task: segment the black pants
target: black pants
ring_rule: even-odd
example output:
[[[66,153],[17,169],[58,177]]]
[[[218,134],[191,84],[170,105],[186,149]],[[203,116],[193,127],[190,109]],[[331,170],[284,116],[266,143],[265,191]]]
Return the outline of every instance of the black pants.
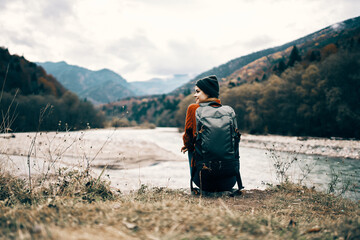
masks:
[[[214,176],[207,170],[200,169],[195,169],[195,174],[193,180],[194,183],[200,188],[205,191],[212,192],[230,191],[235,186],[236,180],[236,176],[226,177],[222,177],[222,178]]]

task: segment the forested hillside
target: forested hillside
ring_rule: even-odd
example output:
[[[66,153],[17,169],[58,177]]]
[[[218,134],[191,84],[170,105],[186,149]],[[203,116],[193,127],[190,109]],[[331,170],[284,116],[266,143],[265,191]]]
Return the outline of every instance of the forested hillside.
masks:
[[[77,129],[86,128],[88,125],[94,127],[101,127],[103,124],[103,118],[101,114],[95,110],[92,104],[84,101],[80,101],[76,95],[68,91],[53,77],[45,72],[43,68],[38,66],[34,63],[28,61],[23,57],[15,55],[11,55],[7,49],[0,47],[0,83],[2,87],[0,95],[0,109],[1,113],[0,124],[0,128],[1,132],[18,131],[52,130]]]
[[[306,135],[326,137],[334,136],[352,138],[360,138],[360,41],[352,47],[345,49],[337,49],[335,53],[320,62],[316,61],[306,64],[302,61],[287,69],[279,75],[273,73],[267,81],[249,83],[236,87],[224,89],[222,97],[224,103],[233,106],[238,115],[238,121],[240,128],[253,133],[273,133],[287,135]]]
[[[216,75],[224,78],[221,81],[221,101],[233,107],[237,113],[239,126],[243,132],[263,134],[269,133],[291,135],[333,137],[360,138],[360,77],[360,18],[358,17],[326,28],[292,43],[302,43],[297,45],[283,45],[287,47],[277,51],[272,49],[261,51],[262,55],[252,61],[248,60],[256,55],[252,54],[242,58],[250,61],[236,69],[231,67],[233,60],[217,69]],[[117,115],[132,121],[147,121],[162,126],[183,126],[187,107],[193,100],[190,88],[185,85],[172,97],[176,100],[164,115],[155,114],[157,109],[163,109],[170,97],[137,98],[137,105],[122,102],[118,106],[126,110],[126,115]],[[114,104],[101,106],[106,113],[116,114]],[[199,77],[215,73],[209,71],[198,76]],[[221,74],[221,69],[226,69],[226,75]],[[191,88],[195,85],[190,82]],[[180,100],[179,104],[175,105]]]
[[[107,116],[108,120],[113,122],[113,126],[120,127],[126,127],[140,124],[149,123],[155,124],[157,126],[172,127],[179,126],[178,120],[176,117],[178,105],[183,97],[182,95],[178,96],[167,96],[165,94],[156,96],[148,97],[135,97],[103,105],[100,107],[103,112]]]

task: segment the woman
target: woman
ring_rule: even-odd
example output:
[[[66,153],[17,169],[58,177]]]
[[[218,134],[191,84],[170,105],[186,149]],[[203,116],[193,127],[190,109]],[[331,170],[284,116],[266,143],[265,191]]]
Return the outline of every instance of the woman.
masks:
[[[183,138],[184,145],[181,150],[184,153],[188,152],[189,163],[190,167],[190,173],[193,174],[193,180],[195,184],[203,190],[210,192],[227,191],[231,191],[236,182],[236,177],[234,176],[218,179],[217,177],[216,179],[210,175],[205,173],[201,174],[201,169],[195,168],[194,156],[196,127],[196,119],[195,114],[198,107],[199,109],[201,103],[211,102],[215,102],[221,105],[221,102],[218,97],[219,97],[219,86],[218,81],[216,76],[212,75],[201,79],[196,82],[195,91],[194,95],[196,103],[189,105],[186,115],[185,126],[185,132]]]

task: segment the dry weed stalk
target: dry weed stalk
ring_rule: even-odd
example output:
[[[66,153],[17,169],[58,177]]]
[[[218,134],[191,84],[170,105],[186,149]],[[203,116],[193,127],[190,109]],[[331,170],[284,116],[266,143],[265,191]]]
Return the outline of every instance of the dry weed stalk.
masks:
[[[37,137],[40,131],[40,127],[45,117],[46,112],[48,115],[50,110],[51,110],[52,106],[48,103],[45,107],[40,110],[39,119],[38,123],[37,130],[35,133],[35,135],[31,142],[27,156],[28,173],[29,183],[29,188],[30,192],[32,191],[32,187],[31,170],[31,155],[34,149]]]
[[[107,137],[105,141],[102,145],[98,150],[95,155],[91,159],[87,156],[85,152],[84,151],[84,156],[86,160],[87,164],[85,172],[89,173],[91,165],[91,163],[95,160],[98,155],[103,149],[109,141],[115,132],[115,130],[108,136]],[[105,165],[105,167],[104,170],[106,167]]]
[[[39,168],[39,178],[38,187],[43,187],[53,183],[57,179],[61,181],[67,181],[64,177],[65,175],[74,171],[80,174],[84,174],[84,178],[88,178],[91,177],[91,165],[92,163],[110,140],[112,135],[109,135],[106,140],[97,150],[93,155],[89,150],[94,148],[92,147],[83,149],[85,150],[78,155],[70,156],[69,159],[82,159],[83,162],[78,161],[78,165],[73,165],[65,167],[61,167],[63,162],[64,156],[70,151],[76,151],[75,144],[79,143],[83,144],[86,142],[84,138],[85,136],[85,132],[81,130],[80,135],[77,133],[71,135],[70,130],[67,126],[63,134],[58,131],[55,133],[39,132],[32,140],[32,146],[34,154],[27,154],[34,157],[34,167],[36,164]],[[99,184],[107,166],[105,166],[100,174],[94,182],[95,186]],[[37,163],[37,161],[42,160],[42,165]],[[61,127],[61,123],[59,123],[59,127]],[[38,137],[42,136],[42,138]]]
[[[0,133],[9,133],[7,132],[11,131],[11,126],[15,120],[17,116],[15,113],[16,112],[17,104],[15,106],[12,114],[11,115],[11,110],[15,101],[17,95],[19,91],[19,89],[16,89],[15,93],[10,103],[5,112],[1,108],[1,114],[2,120],[0,124]],[[1,104],[3,96],[5,85],[7,78],[10,63],[9,63],[6,70],[4,79],[2,87],[0,94],[0,104]]]
[[[48,135],[46,132],[47,145],[47,149],[43,152],[44,156],[43,155],[44,160],[42,168],[42,172],[43,176],[40,182],[40,186],[41,185],[48,179],[50,172],[52,169],[56,171],[56,167],[55,165],[62,159],[64,155],[78,140],[82,140],[85,132],[81,132],[81,136],[79,137],[75,136],[72,140],[68,141],[65,137],[69,131],[67,128],[66,131],[64,135],[64,139],[61,141],[66,145],[60,144],[56,144],[55,140],[58,134],[58,131],[50,140]],[[55,148],[53,150],[53,144],[55,144]]]
[[[274,168],[275,168],[276,177],[280,184],[281,183],[288,182],[289,180],[288,170],[292,167],[294,163],[298,161],[298,153],[293,152],[295,155],[286,158],[279,156],[281,155],[274,150],[275,149],[271,149],[267,148],[268,152],[266,152],[266,155],[272,160]]]
[[[284,184],[296,181],[290,181],[296,178],[288,174],[288,171],[291,169],[300,170],[301,175],[297,175],[297,182],[295,183],[302,185],[304,180],[308,177],[318,163],[318,161],[315,161],[311,163],[304,163],[305,160],[298,157],[299,153],[293,152],[293,155],[288,155],[291,153],[287,153],[285,157],[278,153],[273,149],[267,148],[268,150],[267,156],[273,161],[273,165],[276,173],[276,177],[280,184]],[[357,199],[356,196],[358,194],[356,181],[355,177],[351,174],[346,175],[341,171],[335,171],[333,167],[329,166],[330,173],[326,173],[330,178],[326,189],[323,189],[329,194],[333,194],[337,196],[346,196],[350,194],[350,198]],[[357,173],[355,169],[355,176]],[[267,184],[271,186],[273,184]],[[293,164],[297,163],[296,166]],[[319,160],[319,158],[315,159]]]

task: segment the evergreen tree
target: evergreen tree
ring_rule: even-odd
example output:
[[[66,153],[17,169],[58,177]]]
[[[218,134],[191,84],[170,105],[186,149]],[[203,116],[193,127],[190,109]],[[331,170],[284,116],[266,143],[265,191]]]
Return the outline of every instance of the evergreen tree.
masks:
[[[301,57],[298,50],[296,46],[294,44],[294,46],[291,52],[289,59],[288,66],[292,67],[292,65],[293,67],[296,61],[301,61]]]
[[[277,67],[276,70],[278,72],[278,76],[279,75],[286,70],[287,67],[283,60],[279,60],[281,61],[279,62]]]

